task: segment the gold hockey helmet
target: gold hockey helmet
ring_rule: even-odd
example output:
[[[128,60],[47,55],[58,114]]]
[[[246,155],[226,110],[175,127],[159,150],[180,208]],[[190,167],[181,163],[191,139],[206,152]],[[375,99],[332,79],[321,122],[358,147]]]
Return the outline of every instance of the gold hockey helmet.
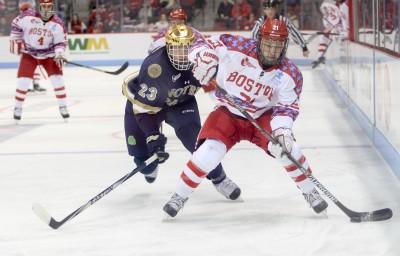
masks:
[[[165,36],[166,46],[167,51],[170,61],[176,70],[188,70],[190,67],[190,63],[188,59],[188,55],[190,46],[194,43],[195,39],[195,35],[190,27],[183,24],[179,24],[170,27],[167,32]]]

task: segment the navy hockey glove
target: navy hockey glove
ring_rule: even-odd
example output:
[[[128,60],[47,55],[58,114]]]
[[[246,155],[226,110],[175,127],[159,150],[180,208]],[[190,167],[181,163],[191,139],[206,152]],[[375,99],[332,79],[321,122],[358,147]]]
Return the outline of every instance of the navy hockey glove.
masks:
[[[158,158],[158,163],[164,163],[169,157],[169,153],[165,152],[165,147],[167,140],[167,138],[162,134],[152,134],[154,135],[149,135],[146,139],[147,147],[150,154],[150,155],[157,154]]]

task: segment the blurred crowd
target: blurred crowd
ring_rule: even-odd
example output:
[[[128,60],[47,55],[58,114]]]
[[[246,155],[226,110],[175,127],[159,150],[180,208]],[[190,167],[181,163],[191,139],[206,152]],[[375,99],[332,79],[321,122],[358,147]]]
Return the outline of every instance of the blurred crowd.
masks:
[[[180,7],[186,11],[189,23],[196,23],[196,17],[202,19],[197,19],[196,27],[202,30],[251,30],[255,22],[262,13],[261,0],[149,0],[83,0],[79,1],[67,0],[55,0],[57,12],[64,20],[70,34],[93,33],[136,32],[151,32],[158,31],[168,26],[167,16],[171,10]],[[17,0],[0,0],[0,35],[8,35],[11,21],[19,13]],[[301,7],[301,0],[287,0],[283,11],[291,18],[296,26],[311,29],[310,24],[307,24],[307,15],[303,15],[303,20],[305,23],[300,24],[300,14],[302,10],[308,11]],[[314,11],[318,11],[318,6],[315,6]]]
[[[57,12],[64,20],[70,34],[93,33],[138,32],[156,32],[168,27],[168,16],[171,10],[180,7],[186,11],[188,18],[188,23],[203,31],[215,30],[219,31],[228,30],[251,30],[255,22],[262,14],[261,0],[78,0],[55,0]],[[353,5],[356,1],[359,10],[357,27],[360,31],[373,30],[373,16],[372,9],[378,7],[379,11],[378,24],[375,29],[386,34],[395,33],[392,31],[398,31],[400,20],[399,0],[353,0]],[[281,12],[289,18],[296,27],[307,30],[322,30],[321,14],[318,8],[324,0],[281,0],[282,4]],[[0,35],[7,36],[10,32],[10,23],[19,13],[17,0],[0,0]]]

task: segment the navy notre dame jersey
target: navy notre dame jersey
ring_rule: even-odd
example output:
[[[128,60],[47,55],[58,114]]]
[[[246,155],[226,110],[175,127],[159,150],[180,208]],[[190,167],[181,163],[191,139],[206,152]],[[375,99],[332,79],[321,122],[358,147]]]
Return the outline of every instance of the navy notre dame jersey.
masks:
[[[174,68],[169,60],[169,58],[165,47],[163,47],[148,56],[146,58],[141,66],[138,76],[128,82],[128,86],[124,91],[124,93],[132,103],[133,111],[136,114],[146,113],[151,114],[157,113],[163,109],[177,105],[193,98],[195,94],[201,86],[197,80],[193,76],[191,70],[183,71],[179,71]]]

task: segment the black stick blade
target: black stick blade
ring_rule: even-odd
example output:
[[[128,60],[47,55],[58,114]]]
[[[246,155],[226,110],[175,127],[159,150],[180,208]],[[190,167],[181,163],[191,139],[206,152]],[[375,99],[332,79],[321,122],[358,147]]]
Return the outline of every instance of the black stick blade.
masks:
[[[352,216],[350,216],[351,223],[352,222],[358,223],[362,222],[366,222],[383,221],[392,218],[393,214],[392,210],[388,208],[384,208],[384,209],[377,210],[372,212],[366,212],[356,213]]]
[[[129,65],[129,63],[127,60],[118,70],[114,71],[106,71],[106,73],[114,75],[118,75],[127,69]]]

